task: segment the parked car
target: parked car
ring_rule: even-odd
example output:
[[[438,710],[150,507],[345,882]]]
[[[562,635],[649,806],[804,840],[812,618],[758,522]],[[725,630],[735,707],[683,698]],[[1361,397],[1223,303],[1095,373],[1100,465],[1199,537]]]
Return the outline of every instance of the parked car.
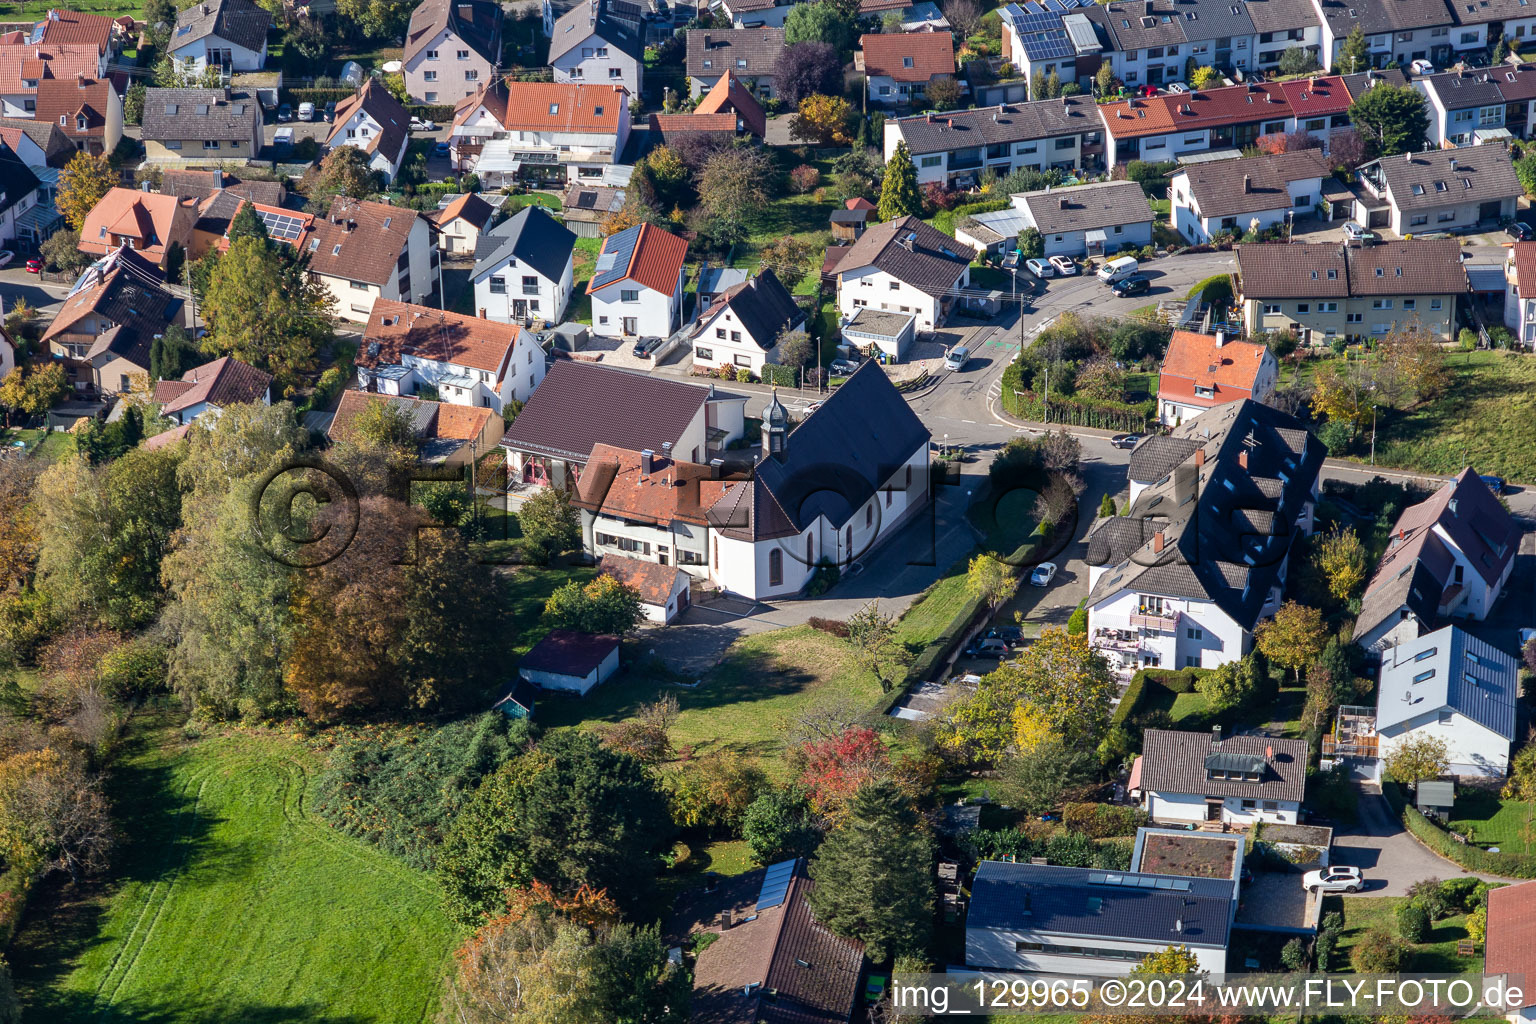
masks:
[[[1005,642],[996,638],[986,638],[975,641],[966,648],[965,655],[969,657],[1004,659],[1009,655],[1009,649]]]
[[[1145,435],[1137,433],[1115,435],[1111,440],[1111,443],[1115,448],[1125,450],[1134,449],[1139,442],[1143,439]]]
[[[1359,867],[1334,865],[1326,869],[1310,871],[1304,874],[1302,882],[1304,888],[1310,892],[1341,892],[1356,893],[1363,887],[1363,879]]]
[[[1055,270],[1051,263],[1043,259],[1031,258],[1025,261],[1025,268],[1037,278],[1049,278],[1055,276]]]
[[[1002,262],[1002,268],[1009,271],[1016,271],[1018,267],[1020,259],[1020,253],[1015,249],[1004,255]]]
[[[860,364],[856,361],[840,359],[833,361],[829,367],[830,372],[835,375],[842,376],[848,376],[854,373],[858,368]]]
[[[1058,568],[1056,564],[1051,562],[1045,562],[1035,566],[1030,575],[1030,581],[1031,585],[1044,587],[1049,585],[1057,574]]]
[[[297,115],[299,120],[303,122],[312,122],[315,118],[316,109],[313,102],[306,101],[299,104]]]
[[[1412,61],[1410,65],[1410,69],[1414,75],[1432,75],[1436,73],[1435,65],[1429,60],[1420,58]]]
[[[1099,281],[1105,284],[1112,284],[1134,274],[1139,271],[1139,262],[1136,258],[1127,256],[1113,259],[1106,262],[1098,269],[1096,276]]]
[[[0,268],[7,266],[15,259],[15,253],[8,250],[0,250]]]
[[[1507,488],[1506,482],[1503,478],[1492,475],[1483,475],[1479,477],[1483,482],[1495,496],[1501,496],[1505,494]],[[0,261],[0,266],[4,265],[3,261]]]
[[[436,131],[438,126],[434,121],[413,116],[410,120],[409,127],[411,131],[427,132]]]
[[[283,103],[279,106],[276,118],[279,123],[287,123],[293,121],[293,109],[290,103]]]
[[[1144,274],[1134,274],[1115,283],[1110,290],[1115,297],[1126,297],[1146,294],[1150,289],[1150,281]]]
[[[1356,221],[1346,221],[1342,227],[1346,242],[1358,242],[1363,243],[1376,240],[1376,235],[1366,229]]]
[[[450,155],[450,143],[446,140],[439,140],[434,146],[433,150],[435,155],[442,157],[446,157]]]
[[[1187,93],[1191,91],[1189,86],[1181,82],[1174,82],[1166,85],[1167,90],[1171,93],[1178,94]]]
[[[1073,276],[1078,274],[1080,269],[1077,263],[1069,257],[1062,255],[1057,255],[1049,258],[1049,262],[1060,276]]]
[[[337,103],[333,100],[326,103],[323,109],[322,117],[326,123],[330,123],[334,122]]]
[[[636,357],[645,358],[649,358],[654,351],[659,347],[663,339],[659,337],[645,337],[638,340],[633,348],[633,353]]]
[[[1002,640],[1011,649],[1017,649],[1023,646],[1023,631],[1021,627],[1016,625],[1010,625],[992,628],[988,633],[988,638]]]
[[[27,260],[26,265],[26,270],[28,273],[41,274],[43,265],[42,260],[38,258],[32,258]]]
[[[945,359],[945,368],[951,371],[958,372],[963,369],[969,358],[969,349],[965,346],[957,346],[948,353]]]
[[[1506,226],[1505,233],[1517,241],[1525,241],[1536,239],[1536,229],[1529,224],[1517,220]]]

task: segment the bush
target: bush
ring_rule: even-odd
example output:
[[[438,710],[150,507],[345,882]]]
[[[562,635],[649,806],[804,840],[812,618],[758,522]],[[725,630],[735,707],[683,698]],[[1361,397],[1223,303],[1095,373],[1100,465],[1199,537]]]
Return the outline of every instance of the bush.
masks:
[[[1067,632],[1072,635],[1085,635],[1088,630],[1088,617],[1086,609],[1082,603],[1069,616],[1067,627]]]
[[[1314,944],[1314,953],[1316,964],[1316,970],[1320,972],[1327,972],[1337,940],[1336,933],[1325,931],[1318,936]]]
[[[762,369],[761,380],[763,384],[778,387],[793,388],[798,386],[797,372],[795,368],[776,364],[765,364]]]
[[[1298,971],[1304,968],[1306,964],[1306,958],[1305,947],[1299,937],[1293,937],[1282,948],[1280,956],[1281,963],[1287,970]]]
[[[1351,950],[1351,965],[1356,973],[1377,974],[1388,974],[1398,972],[1403,962],[1405,950],[1399,942],[1383,930],[1371,929]]]
[[[169,655],[169,648],[162,642],[145,637],[134,637],[115,647],[102,658],[98,670],[98,679],[104,693],[116,703],[139,701],[165,689]]]
[[[812,616],[807,622],[813,629],[841,638],[847,638],[850,634],[848,625],[845,621]]]
[[[1430,921],[1437,920],[1446,916],[1451,909],[1445,896],[1442,882],[1436,878],[1418,880],[1410,885],[1407,891],[1408,898],[1422,907]]]
[[[829,560],[823,559],[818,564],[806,589],[806,597],[817,597],[825,593],[838,582],[840,575],[840,568]]]
[[[1188,300],[1200,295],[1203,302],[1215,305],[1229,305],[1234,296],[1230,275],[1223,273],[1208,278],[1200,282],[1190,289],[1186,296]]]
[[[1146,823],[1146,814],[1137,807],[1090,803],[1067,803],[1062,808],[1062,821],[1068,830],[1097,839],[1117,837],[1133,837],[1139,827]]]
[[[1429,915],[1423,905],[1416,901],[1411,901],[1399,905],[1396,915],[1399,934],[1404,941],[1411,943],[1421,943],[1429,929],[1430,921]]]
[[[738,367],[735,371],[735,380],[739,383],[747,383],[751,381],[751,371],[745,367]]]
[[[1353,436],[1353,431],[1346,422],[1331,420],[1318,427],[1316,434],[1319,440],[1324,446],[1329,456],[1341,456],[1348,452]]]
[[[1466,912],[1475,908],[1481,901],[1486,899],[1487,884],[1473,876],[1445,880],[1440,887],[1440,894],[1449,912]]]
[[[1471,351],[1476,348],[1479,339],[1477,332],[1469,328],[1462,328],[1458,335],[1458,343],[1462,351]]]

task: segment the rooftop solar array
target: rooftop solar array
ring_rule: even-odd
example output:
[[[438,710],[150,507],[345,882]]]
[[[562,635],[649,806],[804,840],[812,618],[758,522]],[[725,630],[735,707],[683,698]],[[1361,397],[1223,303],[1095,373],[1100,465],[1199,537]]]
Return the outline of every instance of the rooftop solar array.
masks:
[[[603,252],[599,255],[590,287],[596,289],[623,279],[627,273],[640,237],[642,225],[636,225],[610,237],[605,240]]]
[[[1089,874],[1088,880],[1090,884],[1108,885],[1129,888],[1152,889],[1187,892],[1191,889],[1190,882],[1186,879],[1157,875],[1148,875],[1095,872]]]
[[[762,886],[755,909],[757,913],[779,906],[784,902],[793,874],[796,861],[790,860],[773,865],[766,870]]]
[[[304,223],[300,218],[281,212],[258,209],[257,213],[261,217],[269,238],[296,243],[304,232]]]

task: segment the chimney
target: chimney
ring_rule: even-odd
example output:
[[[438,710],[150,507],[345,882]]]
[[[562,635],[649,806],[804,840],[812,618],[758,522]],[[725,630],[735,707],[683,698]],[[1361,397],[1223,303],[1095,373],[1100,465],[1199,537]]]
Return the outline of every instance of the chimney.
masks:
[[[1226,341],[1226,332],[1222,330],[1218,330],[1215,334],[1215,347],[1219,349],[1223,347]]]
[[[641,478],[646,479],[651,475],[653,468],[654,452],[650,449],[646,449],[641,452],[640,466]]]
[[[1059,210],[1068,210],[1069,204],[1067,197],[1059,197]]]
[[[1244,175],[1243,180],[1243,193],[1252,193],[1251,177],[1250,175]]]
[[[1274,760],[1274,749],[1272,745],[1267,745],[1265,754],[1267,762],[1273,764]]]
[[[1246,470],[1249,463],[1247,450],[1244,450],[1238,453],[1238,465],[1242,468]]]
[[[1203,447],[1195,449],[1195,464],[1197,469],[1203,467],[1206,461],[1205,451]]]
[[[1452,156],[1449,160],[1449,169],[1454,172],[1457,168],[1457,160]]]
[[[709,468],[710,466],[710,478],[716,480],[721,479],[723,472],[724,460],[720,458],[710,459]]]
[[[1159,554],[1163,551],[1165,544],[1165,534],[1163,530],[1159,530],[1154,533],[1153,540],[1153,546],[1154,554]]]
[[[1212,726],[1212,738],[1211,747],[1212,751],[1219,751],[1221,747],[1222,735],[1222,730],[1220,724]]]
[[[478,313],[478,318],[483,319],[488,319],[487,310],[485,307],[480,307]]]
[[[1458,513],[1458,501],[1456,498],[1452,498],[1448,501],[1447,506],[1448,510],[1454,518]]]
[[[1063,109],[1070,109],[1070,100],[1068,96],[1064,95],[1061,97]]]

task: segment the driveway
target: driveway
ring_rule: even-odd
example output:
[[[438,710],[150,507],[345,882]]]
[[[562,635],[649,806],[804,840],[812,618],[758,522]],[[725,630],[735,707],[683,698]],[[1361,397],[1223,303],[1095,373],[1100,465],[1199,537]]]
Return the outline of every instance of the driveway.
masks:
[[[1474,875],[1432,852],[1409,834],[1393,814],[1387,801],[1374,786],[1361,786],[1358,822],[1336,830],[1332,853],[1332,863],[1359,867],[1366,881],[1365,896],[1404,896],[1412,884],[1423,879],[1466,877]],[[1512,881],[1488,875],[1476,875],[1486,881]]]

